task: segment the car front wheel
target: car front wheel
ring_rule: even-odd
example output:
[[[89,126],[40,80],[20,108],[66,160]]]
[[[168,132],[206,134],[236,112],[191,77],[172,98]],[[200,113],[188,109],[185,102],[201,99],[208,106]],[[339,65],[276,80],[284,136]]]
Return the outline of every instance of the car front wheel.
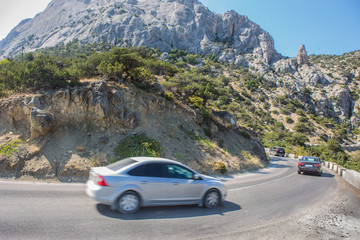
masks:
[[[215,189],[210,189],[204,196],[204,200],[203,198],[204,204],[204,206],[208,208],[214,208],[218,206],[220,204],[221,198],[219,191]]]
[[[132,191],[129,191],[124,193],[118,198],[116,206],[117,206],[117,209],[120,213],[127,214],[135,213],[140,207],[140,199],[138,194]]]

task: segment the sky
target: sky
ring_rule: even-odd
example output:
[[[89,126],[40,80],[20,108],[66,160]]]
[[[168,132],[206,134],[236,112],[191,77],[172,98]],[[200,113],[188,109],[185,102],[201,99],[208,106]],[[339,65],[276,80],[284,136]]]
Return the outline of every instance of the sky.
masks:
[[[240,14],[248,16],[249,19],[259,25],[273,37],[275,42],[275,49],[284,56],[295,57],[301,44],[305,45],[308,54],[334,54],[338,55],[360,49],[360,0],[199,0],[210,10],[220,14],[230,10],[234,10]],[[32,18],[38,13],[44,11],[46,7],[51,0],[0,0],[0,40],[4,38],[21,20],[28,18]]]
[[[248,16],[249,19],[259,25],[274,38],[275,45],[275,49],[284,56],[295,57],[300,46],[304,44],[308,54],[333,54],[338,55],[360,49],[360,0],[199,0],[212,11],[221,14],[230,10],[234,10],[240,14]]]

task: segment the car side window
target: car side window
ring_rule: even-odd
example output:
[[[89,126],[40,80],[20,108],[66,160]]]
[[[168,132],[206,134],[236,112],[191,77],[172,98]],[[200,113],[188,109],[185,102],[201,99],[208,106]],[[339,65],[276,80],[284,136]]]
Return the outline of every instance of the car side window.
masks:
[[[173,178],[190,179],[194,179],[194,173],[191,171],[181,166],[173,164],[168,164],[170,165],[167,165],[168,174],[169,178]]]
[[[132,176],[152,177],[160,177],[162,178],[167,177],[167,170],[164,164],[148,163],[150,164],[144,164],[137,167],[129,171],[128,174]]]

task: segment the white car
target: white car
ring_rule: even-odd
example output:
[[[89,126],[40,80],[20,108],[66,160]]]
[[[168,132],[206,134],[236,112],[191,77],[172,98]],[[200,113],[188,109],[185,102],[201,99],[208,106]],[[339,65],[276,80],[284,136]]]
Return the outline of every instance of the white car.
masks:
[[[97,167],[91,168],[86,190],[87,194],[96,201],[105,204],[110,205],[113,210],[117,209],[121,213],[127,214],[136,212],[142,206],[190,205],[195,204],[209,208],[215,208],[225,200],[226,196],[226,189],[221,180],[201,174],[178,162],[171,160],[162,158],[142,157],[124,159],[104,167]]]

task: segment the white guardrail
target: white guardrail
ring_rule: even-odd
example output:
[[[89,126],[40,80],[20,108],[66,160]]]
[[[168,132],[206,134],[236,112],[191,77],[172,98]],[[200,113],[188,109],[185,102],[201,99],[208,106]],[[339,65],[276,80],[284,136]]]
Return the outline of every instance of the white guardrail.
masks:
[[[356,171],[347,169],[334,163],[328,162],[324,162],[324,166],[325,166],[331,170],[332,170],[338,174],[340,176],[347,182],[356,188],[360,190],[360,173]]]

